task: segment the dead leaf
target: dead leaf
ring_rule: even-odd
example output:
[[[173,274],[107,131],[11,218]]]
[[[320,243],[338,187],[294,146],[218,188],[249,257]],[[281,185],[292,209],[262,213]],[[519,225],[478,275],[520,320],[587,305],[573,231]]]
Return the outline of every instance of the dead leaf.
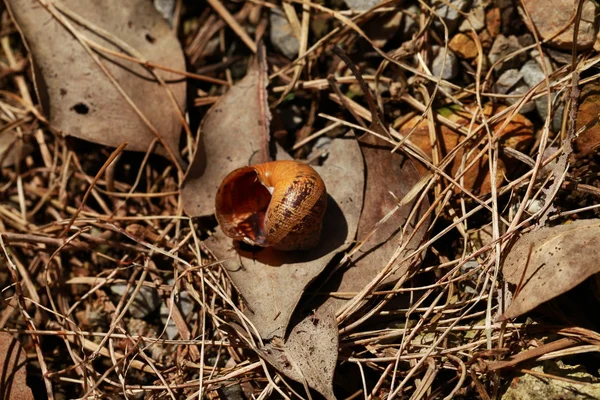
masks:
[[[365,240],[383,218],[398,205],[398,200],[403,198],[419,181],[420,175],[411,160],[397,153],[390,153],[392,147],[370,134],[361,140],[361,147],[367,172],[364,204],[358,227],[357,240]],[[410,226],[406,229],[406,237],[412,234],[414,225],[418,221],[419,213],[416,221],[406,221],[414,203],[413,201],[398,209],[389,219],[377,227],[374,233],[361,247],[360,251],[353,258],[350,266],[333,277],[324,291],[359,292],[378,275],[390,260],[397,248],[405,242],[401,232],[408,222]],[[401,256],[408,254],[417,249],[429,226],[423,225],[410,242]],[[396,281],[406,273],[410,262],[406,262],[396,268],[395,272],[381,283]],[[329,297],[325,302],[325,307],[332,307],[336,310],[348,300],[337,297]],[[423,211],[429,202],[425,201],[422,206]]]
[[[600,219],[574,221],[568,224],[551,227],[545,227],[538,230],[524,234],[509,251],[503,264],[502,270],[505,281],[516,287],[521,287],[501,319],[515,318],[533,309],[539,305],[568,291],[576,286],[595,273],[600,272],[600,265],[597,261],[600,256],[600,249],[597,245],[597,241],[600,234]]]
[[[21,400],[33,400],[33,394],[31,390],[27,385],[26,356],[19,343],[13,336],[5,332],[0,332],[0,374],[2,378],[0,382],[0,398],[4,399]]]
[[[600,124],[598,118],[600,111],[600,84],[596,83],[591,83],[582,88],[580,104],[577,111],[576,125],[576,132],[585,127],[585,129],[575,138],[575,158],[580,159],[585,157],[596,150],[600,147]]]
[[[314,167],[324,180],[329,196],[320,243],[315,249],[299,252],[282,252],[267,248],[254,253],[246,250],[224,235],[219,228],[205,243],[221,262],[225,270],[244,299],[247,305],[245,313],[257,328],[261,337],[268,339],[275,336],[284,337],[291,316],[307,285],[319,275],[335,255],[348,246],[355,236],[363,198],[364,173],[362,156],[357,141],[352,139],[337,139],[332,142],[329,158],[323,167]]]
[[[305,318],[293,328],[288,339],[284,342],[274,339],[259,350],[259,354],[279,371],[295,381],[305,384],[322,394],[327,399],[335,399],[332,383],[338,356],[338,329],[334,314],[331,309],[325,310],[321,309]]]
[[[221,263],[247,305],[244,312],[265,340],[272,339],[265,351],[278,343],[288,359],[295,360],[292,371],[277,358],[265,358],[283,373],[291,378],[307,384],[328,398],[333,398],[332,379],[337,359],[337,326],[331,313],[321,318],[322,325],[313,326],[314,319],[308,324],[305,319],[293,328],[287,341],[283,342],[291,317],[305,289],[323,270],[337,253],[343,250],[355,238],[363,197],[364,175],[362,154],[355,139],[339,139],[332,142],[328,159],[323,167],[315,167],[325,182],[329,197],[320,246],[309,251],[297,252],[281,252],[267,248],[254,253],[224,235],[219,227],[205,243]],[[193,216],[208,216],[214,213],[215,195],[222,180],[231,170],[265,160],[255,160],[255,156],[264,147],[270,116],[266,102],[266,66],[257,60],[249,69],[246,77],[229,90],[209,111],[201,126],[201,144],[188,174],[182,194],[186,212]],[[290,159],[289,155],[279,149],[276,159]],[[265,353],[255,349],[260,355]]]
[[[56,10],[54,3],[47,5],[37,0],[6,0],[7,5],[26,43],[33,61],[37,93],[53,127],[64,134],[115,148],[123,142],[129,142],[127,150],[146,151],[157,137],[134,110],[72,33],[47,10]],[[95,1],[91,0],[62,0],[60,7],[65,7],[86,20],[85,24],[75,23],[72,18],[67,19],[77,32],[97,44],[116,52],[121,51],[117,46],[92,31],[91,26],[97,27],[141,54],[150,62],[177,70],[185,71],[185,59],[180,45],[175,35],[149,1],[141,0],[123,2],[118,0]],[[182,125],[175,107],[169,98],[168,92],[146,68],[118,57],[104,53],[96,54],[123,90],[161,136],[169,150],[158,146],[157,152],[165,155],[171,152],[177,159],[180,133]],[[153,70],[166,82],[180,109],[184,109],[186,94],[186,82],[179,75]]]
[[[237,168],[251,164],[251,158],[263,148],[264,137],[268,137],[268,128],[271,117],[266,100],[267,69],[265,63],[256,59],[250,66],[245,77],[231,88],[208,112],[200,126],[200,144],[186,177],[182,191],[182,197],[184,208],[187,214],[195,217],[213,215],[215,210],[215,195],[224,177],[230,172]]]
[[[500,133],[504,118],[489,127],[500,135],[500,146],[511,147],[521,151],[533,140],[533,125],[527,118],[517,113]],[[488,155],[484,155],[469,168],[464,175],[464,187],[476,194],[485,195],[491,191],[491,179],[489,173]],[[416,124],[418,126],[410,135],[410,140],[425,152],[428,156],[432,157],[432,147],[429,135],[428,120],[415,117],[402,126],[401,133],[407,136]],[[440,124],[438,138],[442,158],[464,141],[466,136]],[[469,127],[472,114],[475,110],[472,106],[465,110],[458,107],[447,107],[436,111],[441,115],[465,127]],[[468,156],[464,166],[468,165],[477,157],[479,140],[474,140],[461,148],[456,154],[449,167],[450,176],[456,177],[461,167],[464,152],[475,149],[474,154]],[[483,113],[488,119],[504,110],[507,106],[487,104],[484,108]],[[496,181],[499,186],[503,182],[506,169],[504,160],[499,159],[498,164]],[[415,166],[423,173],[428,170],[419,163]],[[479,125],[475,123],[471,129],[476,129]]]

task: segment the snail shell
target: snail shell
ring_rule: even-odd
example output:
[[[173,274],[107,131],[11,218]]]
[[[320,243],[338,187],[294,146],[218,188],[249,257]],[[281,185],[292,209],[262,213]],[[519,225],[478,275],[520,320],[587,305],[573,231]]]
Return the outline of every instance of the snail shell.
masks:
[[[229,237],[254,245],[288,251],[312,248],[316,246],[320,238],[323,220],[327,202],[327,195],[324,181],[313,168],[303,163],[295,161],[276,161],[240,168],[235,170],[225,177],[216,195],[216,218],[224,233]]]

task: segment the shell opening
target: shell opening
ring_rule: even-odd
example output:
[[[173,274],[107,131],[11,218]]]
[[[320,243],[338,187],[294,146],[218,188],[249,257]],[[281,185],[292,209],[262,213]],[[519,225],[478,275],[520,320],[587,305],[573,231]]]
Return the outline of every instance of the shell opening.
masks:
[[[267,243],[265,238],[264,221],[266,212],[271,199],[272,188],[271,191],[261,183],[254,169],[249,168],[237,171],[226,178],[217,196],[217,207],[216,212],[217,218],[225,234],[230,237],[251,244],[266,247]]]

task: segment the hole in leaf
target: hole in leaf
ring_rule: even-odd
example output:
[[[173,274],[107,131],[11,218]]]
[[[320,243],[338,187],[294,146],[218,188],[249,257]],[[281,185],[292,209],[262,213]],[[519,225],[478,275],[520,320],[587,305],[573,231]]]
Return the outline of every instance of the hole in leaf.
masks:
[[[155,38],[151,35],[148,33],[146,33],[145,38],[149,43],[154,43],[156,42],[156,38]]]
[[[88,114],[89,110],[89,108],[86,104],[82,103],[78,103],[71,108],[77,113],[83,115]]]

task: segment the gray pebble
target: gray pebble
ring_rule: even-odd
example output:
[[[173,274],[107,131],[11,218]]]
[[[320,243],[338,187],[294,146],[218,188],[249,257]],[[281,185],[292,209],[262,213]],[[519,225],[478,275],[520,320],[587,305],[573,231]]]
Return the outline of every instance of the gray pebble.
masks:
[[[227,384],[217,390],[222,397],[221,398],[228,400],[244,400],[245,398],[241,387],[237,382],[232,384]]]
[[[471,2],[470,0],[449,0],[449,3],[453,6],[451,7],[441,2],[436,6],[435,10],[435,14],[439,17],[443,19],[451,34],[456,29],[462,17],[458,10],[464,11],[470,6]],[[441,22],[436,18],[433,23],[435,28],[439,30],[443,30],[443,26]]]
[[[504,58],[507,56],[523,48],[522,47],[516,36],[512,35],[507,37],[503,35],[498,35],[493,44],[488,56],[491,64],[493,64],[502,59],[502,60],[494,69],[498,72],[513,68],[519,68],[527,58],[527,53],[523,52],[508,59]]]
[[[528,60],[522,67],[520,71],[522,75],[525,82],[530,88],[536,86],[537,84],[545,79],[545,75],[543,71],[539,65],[535,60]]]
[[[135,318],[142,319],[146,317],[157,309],[161,302],[160,296],[155,288],[146,286],[142,286],[136,296],[135,299],[128,310],[131,316]],[[111,292],[116,295],[122,297],[125,293],[127,285],[122,283],[117,283],[110,286]],[[127,295],[128,296],[133,292],[134,288],[132,286]]]
[[[474,8],[469,12],[468,16],[460,25],[458,30],[461,32],[469,32],[473,29],[478,32],[482,30],[485,26],[485,11],[484,7],[480,5]]]
[[[270,35],[269,35],[271,42],[278,52],[279,52],[289,59],[294,59],[298,55],[299,49],[299,42],[293,32],[293,30],[283,12],[278,9],[272,8],[269,15],[270,29]]]
[[[441,78],[445,80],[449,80],[454,78],[457,76],[459,67],[457,58],[453,52],[449,50],[444,51],[443,49],[440,49],[438,54],[433,60],[431,70],[432,68],[432,73],[436,78],[442,74]]]
[[[348,7],[355,11],[361,12],[366,11],[378,4],[383,0],[344,0],[344,1]]]
[[[524,96],[529,90],[529,87],[524,83],[519,83],[515,88],[508,93],[510,95]],[[523,105],[519,110],[520,113],[528,113],[533,111],[536,109],[536,105],[534,101],[529,101]],[[506,98],[505,100],[508,105],[512,105],[517,103],[521,101],[521,98]]]
[[[535,60],[531,60],[524,64],[520,71],[523,75],[523,79],[530,89],[535,86],[545,79],[545,75],[539,64]],[[559,106],[553,106],[553,112],[551,128],[554,132],[560,130],[562,123],[562,110],[564,109],[564,105],[560,104]],[[546,120],[548,113],[547,96],[543,96],[535,100],[536,109],[538,114],[542,120]],[[556,95],[554,92],[551,96],[551,101],[555,100]]]
[[[509,69],[502,73],[498,79],[495,85],[496,93],[503,94],[508,93],[511,88],[518,82],[522,79],[522,75],[519,70],[515,69]]]

